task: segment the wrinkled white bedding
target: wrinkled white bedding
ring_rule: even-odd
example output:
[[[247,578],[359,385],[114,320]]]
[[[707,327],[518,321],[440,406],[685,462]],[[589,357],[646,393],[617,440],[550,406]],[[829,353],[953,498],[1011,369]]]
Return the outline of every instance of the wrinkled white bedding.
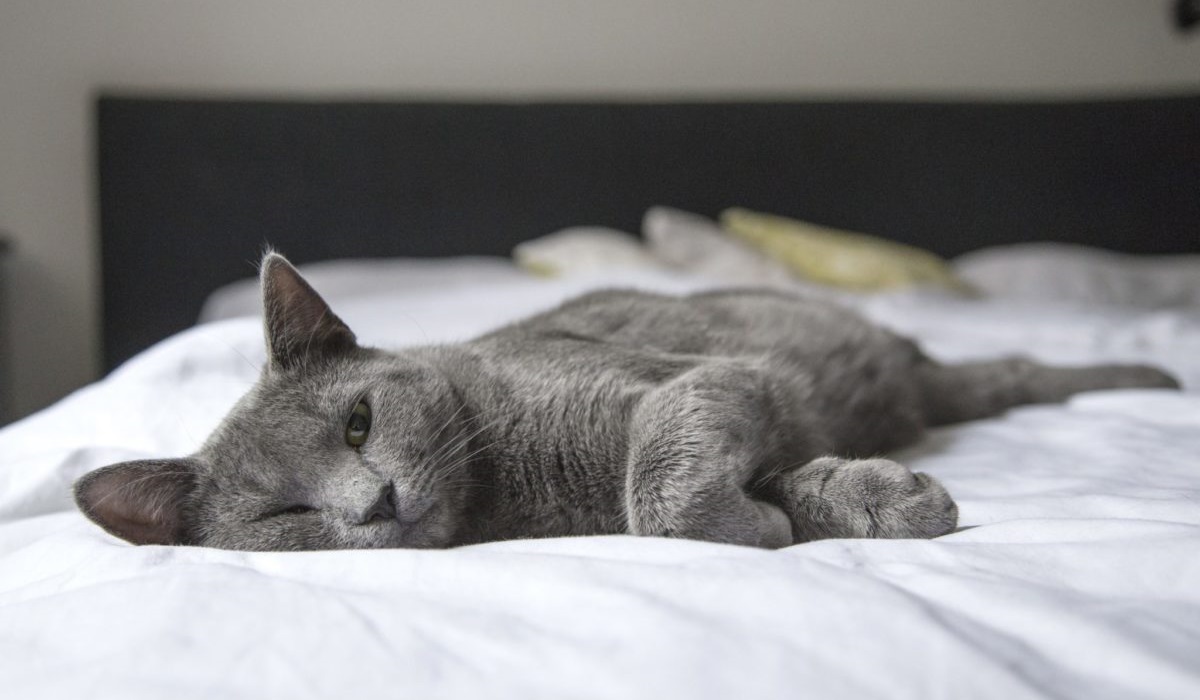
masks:
[[[690,698],[981,697],[1200,698],[1200,373],[1200,313],[951,300],[911,294],[860,301],[865,313],[919,338],[940,358],[967,358],[1022,352],[1063,363],[1121,359],[1157,362],[1182,376],[1190,392],[1101,392],[1079,396],[1065,406],[1024,407],[996,419],[941,429],[898,458],[941,479],[960,504],[962,530],[935,541],[823,541],[772,552],[693,542],[613,537],[495,543],[456,550],[250,554],[193,548],[132,547],[91,526],[70,504],[69,484],[83,472],[118,460],[189,453],[254,379],[262,359],[260,329],[252,318],[201,325],[153,347],[110,376],[37,415],[0,431],[0,694],[13,698],[403,697]],[[472,268],[454,283],[385,297],[359,288],[329,298],[365,343],[393,346],[464,338],[601,283],[599,278],[549,282]],[[606,281],[681,292],[704,283],[647,271],[628,271]]]

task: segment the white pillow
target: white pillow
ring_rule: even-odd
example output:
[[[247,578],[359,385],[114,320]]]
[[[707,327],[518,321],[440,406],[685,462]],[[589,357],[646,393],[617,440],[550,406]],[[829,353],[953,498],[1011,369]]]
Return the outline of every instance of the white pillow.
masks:
[[[730,284],[792,286],[797,281],[787,267],[727,234],[717,223],[705,217],[669,207],[657,206],[648,210],[643,219],[643,234],[651,253],[663,264],[678,270],[699,275]]]
[[[513,251],[513,258],[520,267],[536,274],[555,277],[576,275],[619,268],[658,268],[659,264],[634,235],[606,227],[582,226],[564,229],[545,236],[518,244]]]
[[[1013,299],[1057,301],[1149,308],[1200,306],[1200,255],[1142,256],[1118,253],[1084,246],[1044,242],[987,248],[957,257],[952,264],[957,274],[988,296]]]

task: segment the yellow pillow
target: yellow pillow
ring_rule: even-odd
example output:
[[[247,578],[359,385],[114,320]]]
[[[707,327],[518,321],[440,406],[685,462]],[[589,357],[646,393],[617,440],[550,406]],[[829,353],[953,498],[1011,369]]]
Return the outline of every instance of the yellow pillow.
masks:
[[[971,292],[970,287],[957,278],[944,260],[928,251],[865,234],[849,232],[778,216],[769,215],[738,208],[723,211],[720,218],[722,226],[733,235],[787,266],[798,275],[813,281],[835,286],[867,291],[923,284],[931,284],[962,292]]]

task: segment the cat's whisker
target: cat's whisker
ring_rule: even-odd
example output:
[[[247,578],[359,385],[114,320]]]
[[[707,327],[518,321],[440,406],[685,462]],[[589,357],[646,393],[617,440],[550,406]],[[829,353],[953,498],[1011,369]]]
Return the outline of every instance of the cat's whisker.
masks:
[[[476,456],[490,449],[496,445],[499,441],[493,441],[463,456],[453,463],[440,465],[439,471],[453,473],[460,467],[468,463]]]
[[[262,372],[262,365],[253,362],[232,343],[222,338],[219,341],[245,362],[245,364],[257,373]]]
[[[458,436],[458,448],[467,446],[479,436],[501,424],[501,421],[498,419],[479,426],[474,430],[466,434]]]
[[[234,353],[249,367],[256,373],[262,372],[262,365],[254,363],[231,342],[227,339],[214,333],[207,340],[218,343]]]
[[[459,456],[459,461],[466,460],[500,443],[500,438],[496,438],[464,456]],[[453,451],[457,452],[460,450],[469,449],[474,439],[480,435],[483,429],[466,438],[465,437]],[[449,468],[443,463],[442,468],[445,469]],[[458,464],[458,461],[453,464]],[[449,455],[442,455],[444,457]]]
[[[416,319],[409,312],[400,312],[419,329],[423,336],[426,344],[432,344],[429,334],[426,331]]]
[[[764,487],[780,475],[798,468],[806,464],[808,460],[800,460],[789,463],[781,464],[756,477],[749,487],[753,490],[760,489]]]
[[[441,487],[458,482],[465,481],[471,481],[475,478],[463,472],[449,471],[440,471],[435,468],[428,468],[424,470],[425,480],[422,485],[426,488],[430,488]],[[433,466],[431,465],[424,465],[427,467]]]
[[[460,468],[469,463],[478,455],[499,444],[499,439],[488,443],[450,463],[437,463],[424,470],[427,479],[426,483],[429,488],[442,485],[442,481],[461,474]]]
[[[171,412],[171,414],[179,428],[185,435],[188,439],[190,444],[199,446],[202,441],[198,440],[188,427],[183,414],[173,402],[164,402]],[[197,404],[193,403],[193,407]]]
[[[479,489],[490,490],[495,488],[476,479],[460,479],[462,480],[449,481],[444,483],[438,482],[437,487],[444,490]]]
[[[428,460],[432,462],[438,461],[448,454],[459,450],[469,446],[470,442],[487,430],[499,424],[498,420],[480,426],[475,430],[469,434],[456,436],[452,441],[448,441],[433,455]]]
[[[429,436],[422,448],[422,452],[428,452],[430,445],[442,435],[450,425],[466,408],[466,403],[461,403],[458,408],[448,417],[438,429]],[[436,459],[437,456],[446,446],[451,441],[447,441],[439,450],[435,452],[431,459]]]

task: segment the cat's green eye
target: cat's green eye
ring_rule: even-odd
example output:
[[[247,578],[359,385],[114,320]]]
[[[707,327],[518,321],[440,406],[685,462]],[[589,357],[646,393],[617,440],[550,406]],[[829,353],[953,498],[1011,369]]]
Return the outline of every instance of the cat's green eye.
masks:
[[[355,406],[351,413],[345,429],[345,439],[347,444],[357,449],[366,442],[371,426],[371,409],[365,402],[360,400]]]

